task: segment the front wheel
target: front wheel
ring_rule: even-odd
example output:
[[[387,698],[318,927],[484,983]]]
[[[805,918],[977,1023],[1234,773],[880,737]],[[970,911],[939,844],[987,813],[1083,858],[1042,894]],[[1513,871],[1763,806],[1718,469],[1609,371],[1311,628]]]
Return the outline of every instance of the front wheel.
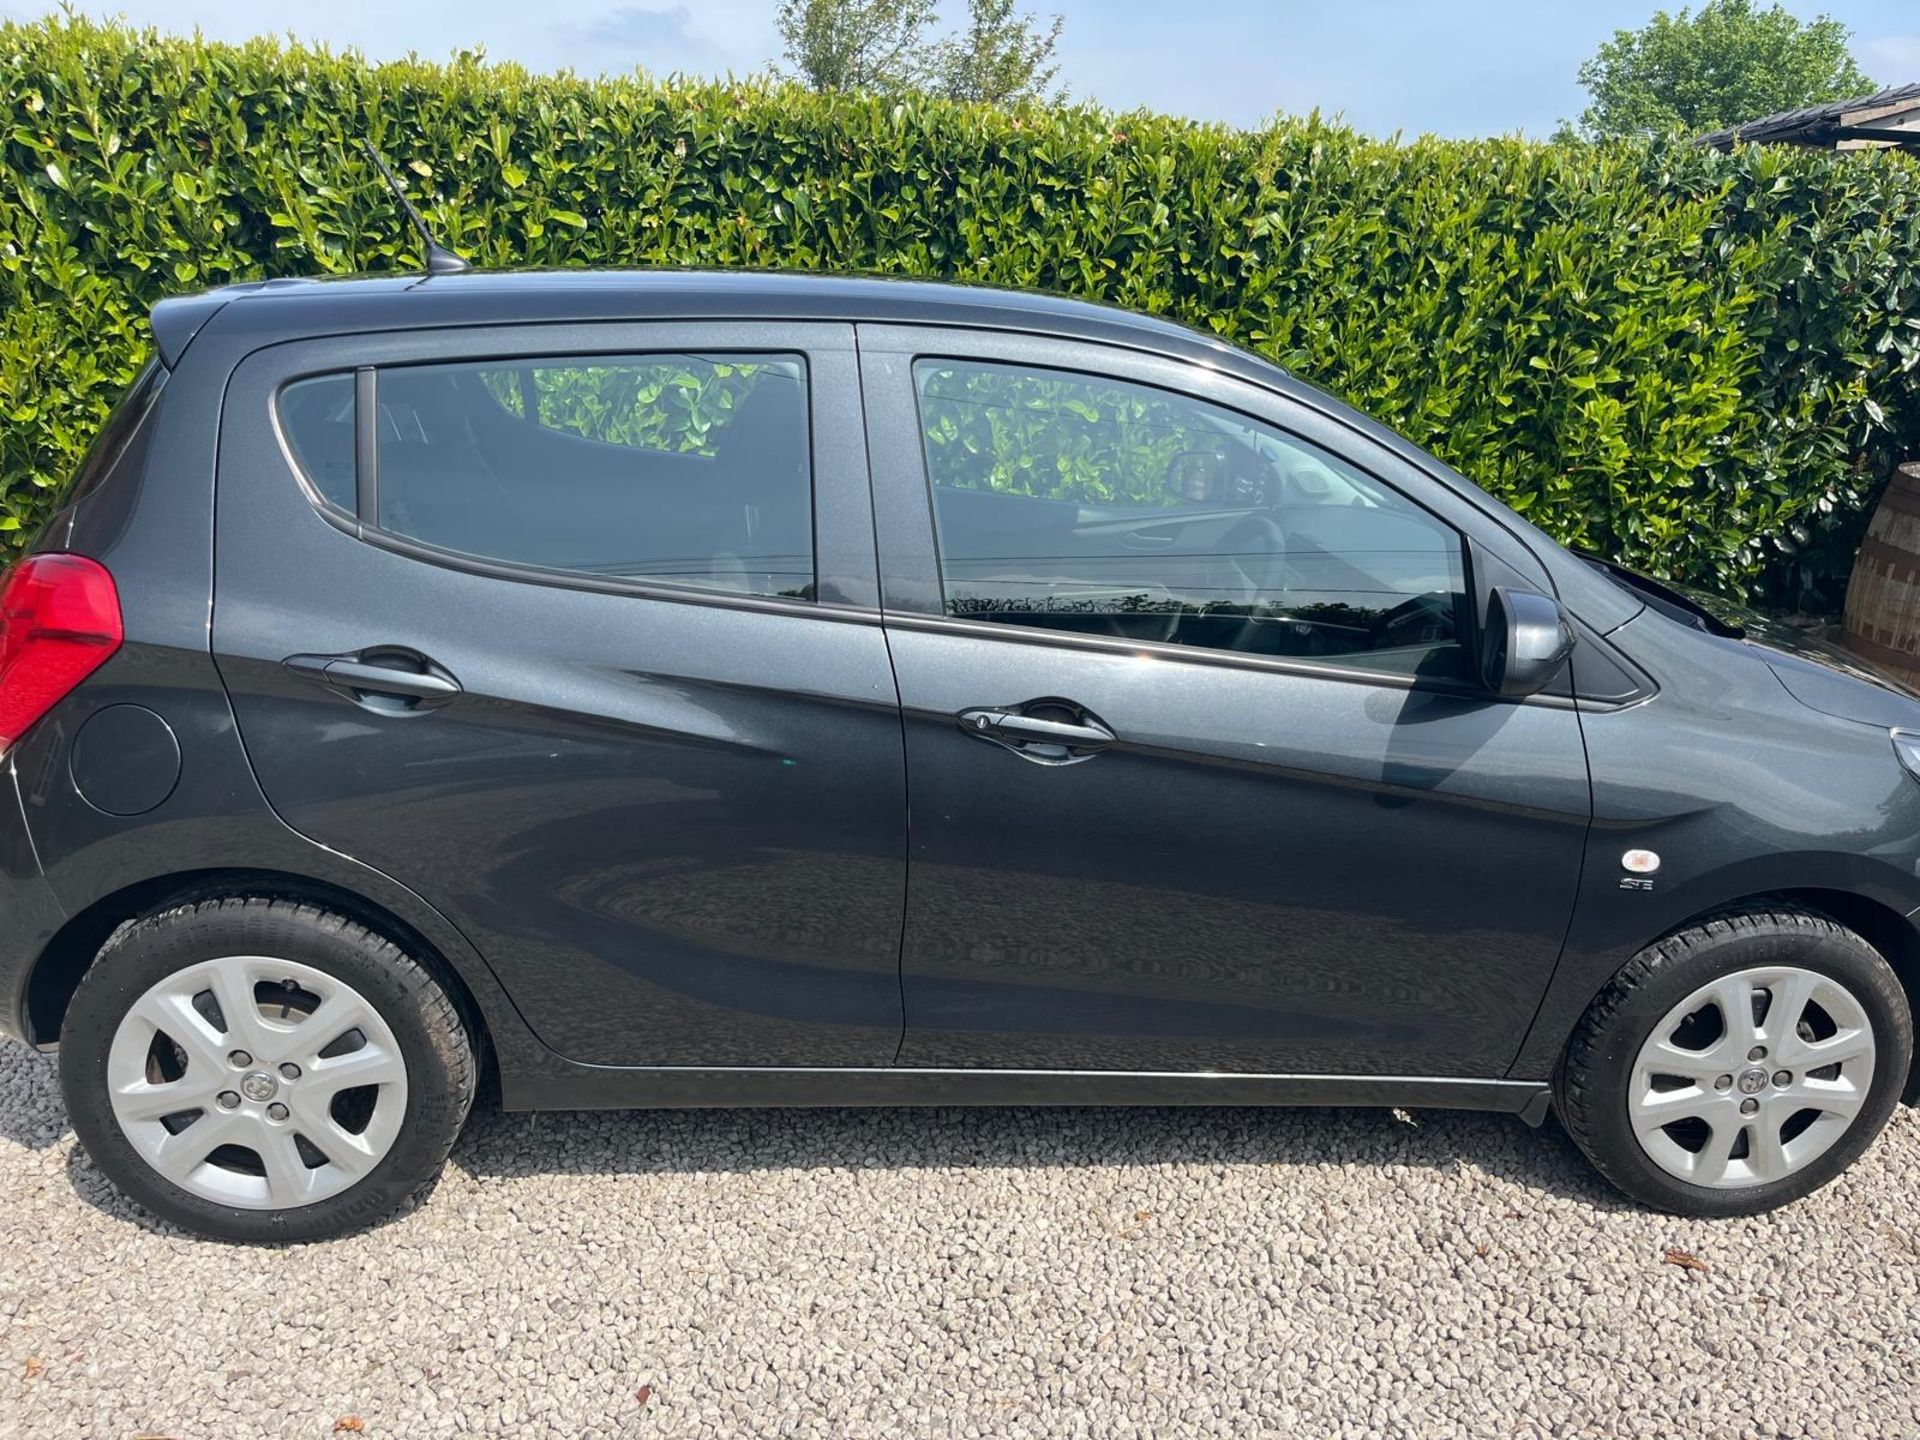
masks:
[[[149,1210],[201,1235],[244,1241],[307,1240],[342,1234],[386,1216],[437,1175],[471,1105],[475,1084],[474,1049],[446,990],[413,957],[351,920],[307,904],[251,897],[189,904],[124,926],[108,942],[74,994],[62,1036],[59,1073],[72,1122],[89,1155],[115,1185]]]
[[[1755,1214],[1789,1203],[1824,1185],[1852,1163],[1884,1127],[1907,1080],[1913,1047],[1912,1016],[1901,984],[1884,959],[1861,938],[1824,915],[1783,907],[1726,913],[1668,937],[1636,956],[1586,1013],[1569,1045],[1557,1087],[1558,1110],[1570,1134],[1602,1174],[1635,1199],[1677,1213],[1710,1217]]]

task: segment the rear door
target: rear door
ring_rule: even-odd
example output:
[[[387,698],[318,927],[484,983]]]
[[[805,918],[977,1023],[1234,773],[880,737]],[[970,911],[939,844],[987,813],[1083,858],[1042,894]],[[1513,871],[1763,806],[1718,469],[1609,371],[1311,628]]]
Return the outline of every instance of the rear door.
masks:
[[[291,827],[405,882],[457,923],[490,962],[536,1033],[571,1059],[630,1065],[875,1065],[893,1060],[902,1030],[896,965],[904,892],[905,795],[897,698],[878,617],[873,538],[851,329],[846,326],[678,323],[374,335],[282,345],[255,354],[234,375],[221,427],[214,649],[261,785]]]
[[[1511,1061],[1554,968],[1573,903],[1591,802],[1578,718],[1567,697],[1496,701],[1475,680],[1476,608],[1488,585],[1547,586],[1529,552],[1381,448],[1282,398],[1210,371],[1128,351],[1030,336],[860,327],[890,640],[905,712],[913,833],[903,964],[907,1065],[1499,1077]]]

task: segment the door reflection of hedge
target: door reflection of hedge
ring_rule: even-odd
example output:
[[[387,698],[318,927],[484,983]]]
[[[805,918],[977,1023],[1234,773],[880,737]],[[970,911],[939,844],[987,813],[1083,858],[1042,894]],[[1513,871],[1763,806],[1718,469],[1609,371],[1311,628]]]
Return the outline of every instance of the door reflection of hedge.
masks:
[[[1031,371],[958,363],[924,371],[920,382],[921,414],[933,483],[1087,503],[1170,506],[1182,503],[1171,482],[1174,457],[1186,451],[1219,449],[1223,436],[1194,422],[1192,407],[1161,400],[1140,387],[1108,386]]]

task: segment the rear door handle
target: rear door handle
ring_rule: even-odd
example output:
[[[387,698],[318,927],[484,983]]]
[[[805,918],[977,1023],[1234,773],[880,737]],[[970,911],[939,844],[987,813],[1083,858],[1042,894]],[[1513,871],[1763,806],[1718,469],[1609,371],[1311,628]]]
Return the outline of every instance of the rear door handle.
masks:
[[[1110,744],[1115,735],[1103,726],[1056,721],[1013,713],[987,710],[963,712],[962,723],[975,731],[997,739],[1017,741],[1039,741],[1078,746]]]
[[[324,685],[366,706],[392,713],[413,713],[427,705],[446,702],[462,693],[462,688],[452,675],[423,656],[396,648],[347,654],[303,654],[287,657],[282,663],[290,672]]]
[[[1046,764],[1066,764],[1087,759],[1116,742],[1116,734],[1098,718],[1074,703],[1047,698],[1012,708],[975,707],[960,711],[956,718],[962,730],[996,742],[1027,759]],[[1077,719],[1053,718],[1073,714]]]

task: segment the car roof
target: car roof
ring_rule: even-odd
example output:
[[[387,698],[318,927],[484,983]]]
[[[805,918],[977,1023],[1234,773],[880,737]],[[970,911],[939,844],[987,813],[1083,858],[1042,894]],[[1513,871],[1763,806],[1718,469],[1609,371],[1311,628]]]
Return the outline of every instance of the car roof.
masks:
[[[362,331],[477,324],[667,319],[806,320],[1011,329],[1128,346],[1227,368],[1252,370],[1270,386],[1283,372],[1216,337],[1159,317],[1051,294],[888,276],[811,274],[791,271],[617,270],[560,269],[469,272],[428,277],[416,274],[249,282],[158,303],[152,321],[164,362],[171,364],[214,313],[229,310],[221,324],[274,340]]]

